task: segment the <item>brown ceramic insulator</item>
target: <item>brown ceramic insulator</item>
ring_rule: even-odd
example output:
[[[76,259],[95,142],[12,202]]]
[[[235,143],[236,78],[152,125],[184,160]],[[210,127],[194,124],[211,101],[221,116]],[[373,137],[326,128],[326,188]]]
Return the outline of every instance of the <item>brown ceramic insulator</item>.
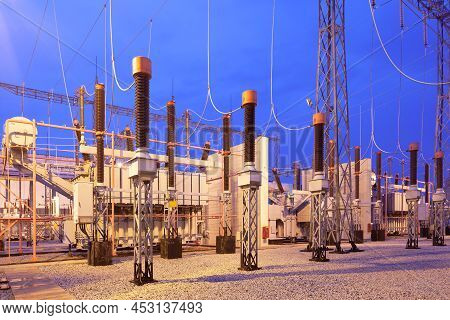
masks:
[[[301,190],[301,171],[299,165],[296,163],[295,162],[293,168],[294,174],[294,178],[293,189],[296,190]]]
[[[443,187],[443,163],[444,153],[441,151],[439,151],[435,153],[435,160],[436,180],[436,188],[438,189],[442,189]]]
[[[376,153],[376,175],[377,193],[377,198],[376,196],[377,201],[380,201],[381,199],[381,174],[382,170],[381,165],[381,153],[380,151]]]
[[[313,115],[314,135],[314,172],[324,172],[324,134],[325,114],[321,113],[317,113]]]
[[[409,184],[410,179],[409,178],[407,175],[404,180],[405,180],[404,183],[405,186],[408,186]]]
[[[210,142],[208,141],[206,141],[204,146],[203,149],[201,159],[202,160],[206,161],[208,158],[210,151]]]
[[[329,188],[329,192],[332,196],[334,193],[334,178],[335,154],[335,144],[334,140],[330,140],[328,143],[328,170]]]
[[[175,144],[175,103],[171,100],[166,104],[167,114],[167,140],[168,144],[167,145],[168,165],[169,183],[169,187],[174,188],[175,186],[175,176],[174,165],[175,147],[174,142]]]
[[[360,148],[361,147],[357,146],[355,148],[355,199],[359,199],[359,195],[360,191],[359,189],[360,179]]]
[[[150,101],[149,94],[149,81],[151,77],[151,64],[150,60],[144,57],[135,57],[133,60],[133,75],[135,83],[135,107],[136,129],[135,128],[136,136],[136,148],[148,149],[149,143],[148,141],[149,137],[149,105]]]
[[[417,173],[418,153],[418,144],[416,143],[411,143],[409,147],[410,157],[410,167],[411,185],[417,185]]]
[[[276,168],[272,168],[272,170],[275,180],[276,183],[279,191],[280,193],[284,193],[284,189],[279,176],[278,171]]]
[[[80,129],[81,127],[79,122],[76,118],[75,120],[74,118],[73,125],[76,129]],[[77,141],[80,142],[81,140],[81,131],[78,130],[76,131],[75,132],[77,138]]]
[[[134,143],[132,137],[131,139],[132,134],[131,133],[131,129],[128,127],[126,127],[124,131],[124,135],[127,136],[126,141],[126,147],[127,151],[134,151]]]
[[[249,103],[244,106],[244,119],[245,133],[244,156],[244,162],[249,163],[255,163],[255,110],[256,104]]]
[[[224,162],[223,183],[223,187],[224,191],[229,191],[229,179],[230,161],[229,156],[231,143],[230,126],[230,114],[228,114],[223,116],[223,150]]]
[[[399,184],[399,176],[397,173],[395,176],[394,184],[397,185]]]
[[[96,140],[97,157],[96,161],[97,183],[104,183],[104,142],[105,120],[105,89],[103,84],[95,84],[95,100],[94,98],[95,105],[95,118]]]
[[[429,203],[429,166],[426,162],[424,172],[425,190],[425,203]]]

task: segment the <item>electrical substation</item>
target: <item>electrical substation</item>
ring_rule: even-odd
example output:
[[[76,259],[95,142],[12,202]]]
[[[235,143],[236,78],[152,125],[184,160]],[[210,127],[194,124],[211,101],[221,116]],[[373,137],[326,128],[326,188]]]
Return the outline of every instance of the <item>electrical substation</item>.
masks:
[[[401,150],[387,151],[378,146],[373,128],[369,145],[359,145],[350,139],[351,122],[349,112],[343,0],[319,1],[319,19],[316,86],[307,126],[295,130],[309,130],[313,146],[304,152],[312,155],[309,165],[290,158],[288,168],[279,167],[280,137],[266,133],[258,115],[269,105],[252,86],[237,93],[241,98],[231,111],[221,110],[214,103],[208,76],[207,100],[221,116],[212,124],[204,120],[203,116],[184,108],[173,93],[160,108],[154,108],[153,91],[155,64],[145,52],[127,62],[132,85],[122,91],[135,91],[128,107],[108,102],[109,85],[96,78],[91,86],[83,84],[61,93],[0,81],[0,95],[12,95],[23,101],[38,101],[45,109],[48,104],[76,111],[71,119],[60,123],[36,120],[24,114],[0,118],[3,124],[1,151],[0,200],[0,276],[6,275],[1,288],[18,299],[40,298],[32,282],[41,277],[48,279],[50,296],[56,299],[134,299],[372,299],[425,298],[448,299],[448,283],[439,283],[449,275],[450,233],[448,156],[449,86],[449,1],[400,1],[400,5],[426,17],[437,29],[437,99],[428,105],[436,114],[434,141],[405,141]],[[202,130],[214,133],[217,139],[196,144],[192,138]],[[129,121],[117,132],[108,129],[111,115]],[[389,283],[408,285],[418,288],[403,297]],[[418,281],[389,267],[398,263],[403,269],[421,273]],[[433,156],[426,160],[421,149],[432,144]],[[430,282],[441,295],[428,292],[422,281]],[[241,280],[251,287],[246,298],[240,290]],[[379,8],[377,1],[369,0],[372,17]],[[281,128],[271,100],[269,113]],[[15,278],[26,278],[27,285],[13,283]],[[114,70],[112,87],[121,85]],[[163,135],[155,135],[152,128],[159,128]],[[378,259],[395,259],[387,264]],[[111,69],[115,70],[114,50]],[[319,289],[316,281],[327,287]]]

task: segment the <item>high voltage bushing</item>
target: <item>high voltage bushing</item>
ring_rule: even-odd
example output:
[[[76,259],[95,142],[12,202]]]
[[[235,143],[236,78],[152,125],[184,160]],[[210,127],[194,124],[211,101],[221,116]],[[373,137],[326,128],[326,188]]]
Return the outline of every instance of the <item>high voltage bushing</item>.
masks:
[[[252,90],[247,90],[242,93],[242,108],[244,108],[245,139],[244,148],[244,166],[238,177],[238,185],[243,191],[243,216],[241,236],[241,269],[248,271],[257,270],[258,269],[258,190],[261,185],[261,172],[255,169],[255,109],[257,102],[257,92]]]
[[[444,154],[442,151],[438,151],[435,153],[434,160],[435,158],[436,185],[436,189],[442,189],[443,187],[443,162]]]
[[[224,164],[223,171],[223,190],[225,191],[229,191],[230,189],[229,173],[230,169],[230,157],[229,159],[231,142],[230,127],[231,114],[227,114],[223,116],[223,158]]]
[[[97,173],[97,183],[104,183],[104,142],[105,120],[105,88],[103,84],[97,83],[95,86],[95,123],[96,137],[97,161],[96,165]]]
[[[377,201],[381,201],[381,174],[382,170],[381,163],[381,153],[379,150],[376,154],[376,187],[377,185],[376,199]]]
[[[134,151],[134,145],[133,140],[131,136],[132,136],[131,130],[127,125],[124,130],[124,134],[127,138],[126,139],[126,150],[129,151]]]
[[[148,58],[142,57],[135,57],[132,62],[132,70],[135,83],[135,99],[136,141],[136,149],[148,149],[149,127],[150,122],[149,109],[149,105],[150,101],[149,96],[149,81],[151,78],[151,62]]]
[[[410,182],[411,186],[406,192],[406,199],[408,206],[408,215],[407,220],[408,238],[406,248],[409,249],[418,249],[418,230],[419,226],[418,213],[418,204],[422,193],[418,190],[417,183],[417,167],[418,153],[419,147],[418,143],[412,143],[409,145],[410,159],[410,174],[411,178]]]
[[[396,185],[400,184],[399,183],[399,177],[398,172],[395,176],[394,183]]]
[[[301,172],[300,167],[298,163],[293,163],[293,177],[294,175],[293,184],[293,189],[296,190],[301,190]]]
[[[206,141],[202,149],[202,151],[201,160],[205,161],[208,160],[209,154],[211,150],[210,149],[210,142],[208,141]],[[200,172],[206,172],[206,168],[204,166],[200,166],[199,169]]]
[[[255,163],[255,109],[257,101],[256,91],[252,90],[248,90],[243,93],[242,98],[242,106],[244,109],[245,143],[244,146],[244,163]]]
[[[77,129],[81,129],[81,127],[79,121],[76,119],[74,119],[73,122],[73,126]],[[75,132],[77,139],[78,143],[82,142],[81,141],[81,132],[82,131],[79,130],[75,131]]]
[[[360,165],[360,148],[361,147],[357,146],[355,148],[355,199],[359,199],[359,195],[360,189],[359,191],[360,177],[361,170]]]
[[[317,113],[313,115],[314,137],[314,173],[324,172],[324,135],[325,113]]]
[[[409,147],[410,157],[410,169],[411,181],[411,185],[417,185],[417,169],[418,155],[418,151],[419,147],[417,143],[411,143]]]
[[[173,189],[175,186],[175,174],[174,167],[175,145],[175,104],[173,99],[166,104],[167,114],[167,145],[168,167],[168,187]]]
[[[279,175],[277,168],[272,168],[272,172],[274,176],[275,181],[277,185],[278,189],[280,193],[284,193],[284,191],[285,191],[281,181]]]

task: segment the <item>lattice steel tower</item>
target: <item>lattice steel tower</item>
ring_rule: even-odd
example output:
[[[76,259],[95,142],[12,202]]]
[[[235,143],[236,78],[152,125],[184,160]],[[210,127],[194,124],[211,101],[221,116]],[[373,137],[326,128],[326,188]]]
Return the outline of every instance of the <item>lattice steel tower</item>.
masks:
[[[345,39],[345,23],[344,8],[345,0],[319,0],[319,26],[318,61],[316,79],[316,112],[322,112],[326,114],[325,137],[326,141],[334,140],[334,151],[327,150],[324,165],[327,166],[330,157],[334,158],[334,165],[333,176],[328,178],[333,184],[333,194],[329,193],[330,197],[334,197],[333,214],[333,225],[332,230],[335,236],[336,252],[342,253],[341,244],[342,233],[346,232],[353,251],[358,251],[354,239],[354,226],[352,212],[352,196],[351,165],[346,165],[351,163],[347,86]],[[328,167],[323,171],[328,174]]]

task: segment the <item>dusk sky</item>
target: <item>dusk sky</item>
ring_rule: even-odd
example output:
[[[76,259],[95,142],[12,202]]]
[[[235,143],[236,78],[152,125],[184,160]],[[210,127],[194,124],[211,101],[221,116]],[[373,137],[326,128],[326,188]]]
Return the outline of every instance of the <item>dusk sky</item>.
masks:
[[[61,70],[57,41],[48,32],[56,36],[53,4],[55,3],[69,96],[73,94],[83,83],[92,93],[98,59],[98,81],[107,83],[107,101],[111,103],[111,49],[109,36],[109,2],[99,1],[61,1],[55,0],[23,1],[0,0],[0,39],[2,51],[0,62],[0,81],[39,89],[65,93]],[[125,84],[132,83],[131,60],[136,55],[147,55],[149,43],[149,19],[153,16],[153,25],[150,57],[153,63],[153,77],[151,81],[151,99],[160,107],[170,100],[173,88],[179,117],[186,108],[202,113],[207,93],[207,0],[176,0],[122,1],[114,0],[113,5],[113,38],[118,78]],[[417,84],[405,78],[400,81],[400,75],[387,59],[373,30],[368,0],[347,0],[346,5],[346,39],[351,145],[361,145],[364,153],[370,140],[371,128],[371,69],[373,89],[375,120],[375,138],[378,145],[386,151],[395,152],[394,167],[398,168],[398,159],[404,158],[397,150],[397,113],[400,102],[400,147],[405,151],[410,142],[421,141],[424,158],[430,161],[433,156],[436,95],[436,87]],[[219,109],[226,111],[239,107],[242,90],[253,89],[258,90],[257,124],[262,132],[270,114],[270,59],[272,16],[272,0],[211,0],[211,88],[214,101]],[[305,101],[308,97],[315,101],[318,36],[318,1],[306,0],[277,0],[275,14],[273,86],[273,97],[278,118],[284,126],[296,128],[311,124],[312,112]],[[399,17],[399,1],[379,0],[375,15],[384,42],[399,36],[386,46],[395,62],[400,65],[401,43],[403,42],[403,71],[416,79],[432,82],[436,81],[436,26],[434,21],[429,22],[429,45],[426,51],[423,42],[423,26],[419,18],[405,7],[405,31],[401,42]],[[297,133],[282,140],[279,166],[286,167],[298,159],[305,167],[310,165],[312,150],[312,135]],[[0,89],[0,123],[21,113],[21,98]],[[47,121],[47,102],[24,99],[24,117]],[[67,105],[51,105],[51,123],[70,125],[71,119]],[[124,94],[115,87],[114,92],[114,105],[133,107],[134,88]],[[120,131],[132,121],[124,118],[112,117],[109,130]],[[27,72],[39,29],[29,21],[40,24],[47,2],[47,7],[32,63]],[[221,116],[208,104],[204,117],[215,120]],[[243,111],[233,113],[232,123],[237,127],[242,124]],[[109,75],[105,82],[105,11],[107,15],[106,68]],[[78,49],[93,25],[92,31],[77,55],[69,46]],[[419,178],[423,179],[423,165],[419,164]],[[423,118],[423,137],[421,136],[422,114]],[[360,126],[360,109],[362,113],[362,126]],[[213,124],[221,125],[221,119]]]

